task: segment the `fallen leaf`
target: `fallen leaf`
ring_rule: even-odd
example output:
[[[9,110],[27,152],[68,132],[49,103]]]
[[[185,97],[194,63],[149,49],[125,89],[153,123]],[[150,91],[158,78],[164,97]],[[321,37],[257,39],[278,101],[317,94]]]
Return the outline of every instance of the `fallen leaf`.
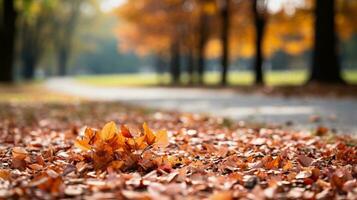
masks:
[[[12,150],[12,155],[13,157],[18,159],[20,160],[24,160],[26,157],[28,153],[24,148],[20,147],[14,147]]]
[[[34,170],[42,170],[43,168],[43,166],[36,163],[28,165],[28,167]]]
[[[169,141],[167,133],[167,131],[161,130],[156,133],[155,146],[162,148],[164,148],[168,146],[169,145]]]
[[[304,179],[310,177],[312,175],[311,171],[305,170],[307,171],[303,171],[299,172],[296,176],[296,179]]]
[[[293,165],[291,161],[287,160],[284,165],[283,168],[284,171],[288,171],[288,170],[292,169]]]
[[[148,124],[144,123],[143,126],[144,133],[146,137],[146,141],[148,144],[149,145],[150,145],[154,144],[156,137],[147,125]]]
[[[65,188],[64,193],[69,196],[76,196],[80,195],[84,192],[83,189],[83,188],[76,186],[69,186]]]
[[[76,147],[82,149],[80,150],[84,150],[86,151],[91,150],[91,145],[89,144],[89,140],[87,139],[77,139],[74,144],[75,146]]]
[[[9,171],[4,169],[0,169],[0,178],[4,180],[10,180],[10,177],[11,175]]]
[[[100,131],[100,135],[99,135],[101,139],[101,140],[105,141],[110,139],[114,137],[117,132],[117,128],[115,123],[112,121],[104,125],[103,129]]]
[[[121,133],[124,137],[129,138],[133,138],[133,137],[130,132],[128,128],[124,125],[119,126],[121,127]]]
[[[301,165],[305,167],[309,167],[314,160],[314,159],[311,158],[304,155],[298,155],[297,158],[298,156],[298,161]]]
[[[212,194],[209,198],[209,200],[231,200],[233,199],[232,192],[230,191],[219,191],[221,192],[216,192]]]

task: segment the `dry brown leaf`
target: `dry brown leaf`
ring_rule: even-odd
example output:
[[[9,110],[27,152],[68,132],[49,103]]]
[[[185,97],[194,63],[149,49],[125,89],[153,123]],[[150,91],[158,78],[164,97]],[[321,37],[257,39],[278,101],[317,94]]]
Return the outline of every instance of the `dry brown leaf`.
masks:
[[[10,180],[11,175],[9,171],[4,169],[0,169],[0,178],[4,180]]]
[[[28,165],[28,167],[34,170],[42,170],[43,168],[43,166],[36,163]]]
[[[314,159],[311,158],[304,155],[298,155],[297,157],[300,164],[305,167],[309,167],[314,160]]]
[[[124,125],[121,125],[121,133],[124,137],[129,138],[133,138],[133,137],[130,132],[128,128]]]
[[[20,160],[24,160],[28,154],[28,153],[24,148],[20,147],[14,147],[12,150],[12,154],[13,158],[16,158]]]

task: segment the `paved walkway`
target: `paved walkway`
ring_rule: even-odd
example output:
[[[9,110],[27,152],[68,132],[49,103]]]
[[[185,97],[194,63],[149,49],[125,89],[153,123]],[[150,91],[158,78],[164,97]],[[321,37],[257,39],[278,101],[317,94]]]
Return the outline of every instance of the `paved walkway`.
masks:
[[[308,129],[317,125],[310,122],[309,118],[313,115],[321,116],[321,124],[348,133],[357,134],[357,99],[313,98],[294,98],[274,97],[255,94],[242,94],[227,90],[201,89],[176,89],[158,87],[148,88],[131,88],[127,87],[113,88],[107,88],[90,86],[79,83],[70,78],[54,78],[46,81],[46,87],[53,91],[83,97],[91,100],[108,101],[121,101],[133,104],[138,104],[144,106],[163,109],[172,109],[181,111],[206,113],[216,115],[229,117],[235,119],[249,120],[272,123],[284,123],[289,121],[294,123],[296,127]]]

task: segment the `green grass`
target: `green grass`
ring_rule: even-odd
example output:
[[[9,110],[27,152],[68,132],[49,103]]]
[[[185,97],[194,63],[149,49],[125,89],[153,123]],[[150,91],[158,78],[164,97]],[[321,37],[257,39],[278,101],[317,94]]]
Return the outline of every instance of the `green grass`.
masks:
[[[52,103],[65,102],[63,103],[72,102],[76,102],[80,100],[80,98],[56,93],[47,90],[43,85],[41,81],[35,81],[31,82],[19,83],[12,85],[0,84],[0,103]]]
[[[95,75],[77,76],[76,80],[84,84],[99,86],[111,87],[120,86],[150,86],[162,84],[168,84],[170,80],[169,75],[165,74],[160,77],[155,74],[117,74],[113,75]],[[308,75],[307,71],[303,70],[292,70],[290,71],[275,71],[266,73],[266,79],[267,85],[296,85],[303,84],[306,80]],[[253,83],[253,74],[248,71],[241,71],[239,72],[236,71],[229,73],[228,80],[231,85],[249,85]],[[205,74],[204,78],[206,84],[211,85],[218,85],[220,78],[220,74],[217,72],[210,72]],[[357,70],[347,70],[349,71],[344,71],[343,75],[344,79],[350,83],[357,84]],[[182,82],[187,82],[188,78],[185,73],[182,77]]]
[[[347,70],[343,72],[343,76],[346,81],[352,84],[357,84],[357,70]]]
[[[79,76],[75,79],[82,83],[91,85],[100,86],[143,86],[156,85],[160,83],[159,77],[155,74],[117,74],[113,75],[93,75]],[[169,77],[170,76],[166,75],[161,79],[162,83],[165,83],[169,82]]]

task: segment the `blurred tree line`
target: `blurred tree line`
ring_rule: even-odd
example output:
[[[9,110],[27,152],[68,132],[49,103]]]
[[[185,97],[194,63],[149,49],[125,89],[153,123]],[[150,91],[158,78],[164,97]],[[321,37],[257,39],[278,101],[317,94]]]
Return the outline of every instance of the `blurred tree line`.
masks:
[[[9,60],[2,63],[4,71],[1,78],[2,81],[14,81],[14,62],[17,55],[21,66],[21,74],[24,79],[33,79],[35,74],[35,70],[41,59],[51,51],[55,56],[57,61],[58,75],[65,75],[67,71],[67,66],[70,54],[72,49],[73,37],[79,14],[80,0],[73,1],[69,0],[58,1],[44,0],[1,0],[1,13],[3,19],[1,25],[1,33],[2,41],[12,44],[2,46],[2,55]],[[11,15],[6,13],[12,13]]]
[[[12,82],[16,75],[28,80],[33,79],[40,67],[48,75],[63,75],[77,73],[108,73],[135,72],[155,59],[154,65],[158,71],[170,71],[173,84],[179,84],[183,73],[189,74],[189,84],[203,84],[204,73],[210,69],[213,61],[219,60],[222,86],[227,84],[227,76],[232,66],[242,63],[254,72],[256,84],[264,84],[267,59],[272,65],[286,68],[292,61],[311,60],[309,81],[342,83],[341,72],[342,65],[350,67],[356,65],[357,39],[356,33],[357,21],[357,1],[353,0],[159,0],[129,0],[112,15],[101,13],[99,6],[101,0],[0,0],[0,43],[1,67],[0,82]],[[118,26],[115,31],[117,38],[113,35],[113,26]],[[119,45],[121,52],[116,49]],[[280,8],[274,8],[278,4]]]
[[[311,58],[309,82],[342,83],[339,41],[351,41],[354,36],[357,26],[357,1],[351,0],[283,0],[279,1],[265,0],[165,0],[159,1],[153,0],[128,1],[118,9],[117,13],[120,18],[125,20],[125,24],[118,27],[118,37],[125,41],[119,45],[122,50],[134,51],[139,54],[154,53],[157,57],[159,63],[168,63],[172,84],[180,84],[180,78],[183,72],[188,73],[190,78],[189,83],[203,84],[203,75],[207,68],[207,61],[212,58],[218,58],[220,61],[221,85],[226,85],[230,62],[238,58],[245,58],[252,57],[253,61],[250,68],[254,71],[255,84],[264,84],[264,62],[273,55],[287,54],[292,57],[311,52]],[[281,9],[273,9],[278,3]],[[356,48],[353,45],[346,48]],[[184,71],[182,66],[187,66]]]
[[[42,71],[47,75],[53,75],[62,76],[75,73],[108,73],[137,71],[138,66],[142,65],[145,59],[140,59],[132,53],[118,54],[117,45],[118,41],[114,34],[113,28],[117,23],[116,16],[103,14],[100,8],[100,1],[96,0],[0,0],[0,14],[1,18],[0,29],[1,47],[0,51],[1,59],[1,70],[0,81],[5,82],[13,82],[17,76],[24,80],[32,80],[36,75],[36,71]],[[69,65],[77,66],[72,69]]]

